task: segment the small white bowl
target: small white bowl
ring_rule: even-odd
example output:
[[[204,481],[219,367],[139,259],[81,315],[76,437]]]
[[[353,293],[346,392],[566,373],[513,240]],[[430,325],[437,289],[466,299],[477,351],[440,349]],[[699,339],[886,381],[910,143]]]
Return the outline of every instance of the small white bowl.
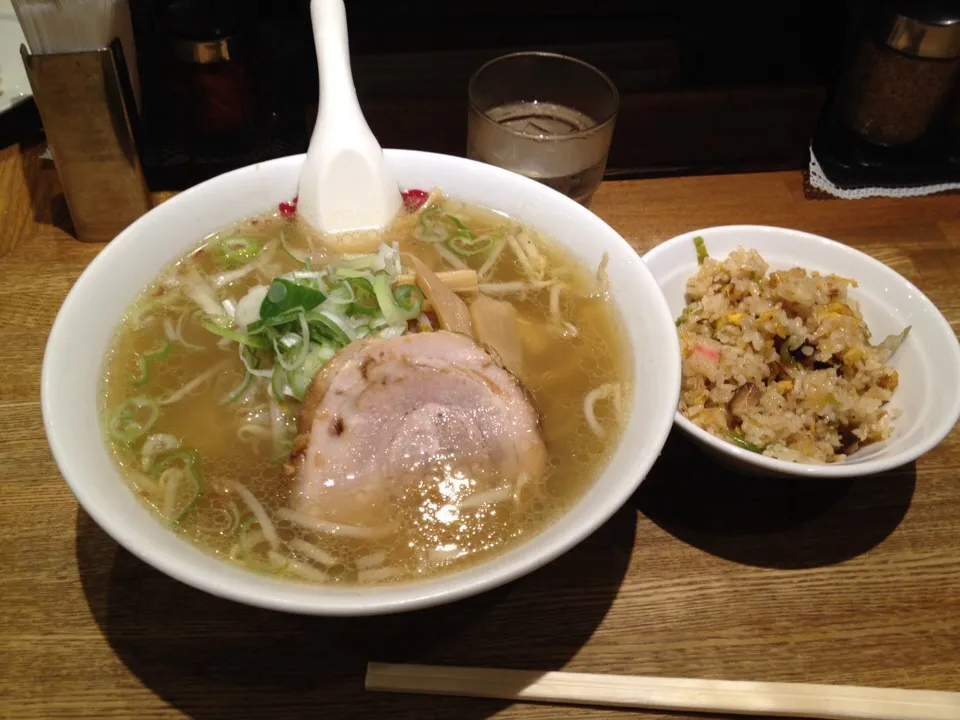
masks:
[[[869,255],[837,242],[805,232],[774,227],[741,225],[707,228],[686,233],[658,245],[644,256],[644,261],[657,280],[675,318],[685,307],[685,283],[698,267],[693,238],[703,236],[710,256],[722,259],[739,246],[759,251],[772,270],[800,267],[855,279],[860,286],[850,290],[850,296],[858,301],[874,341],[912,326],[909,336],[891,361],[899,375],[899,385],[888,407],[902,411],[893,422],[893,435],[887,441],[869,446],[838,463],[822,465],[794,463],[762,456],[735,446],[708,433],[677,412],[675,423],[709,452],[741,470],[755,474],[821,477],[847,477],[873,474],[907,464],[935,447],[952,429],[960,416],[960,346],[953,330],[934,304],[910,282]]]
[[[135,297],[164,267],[209,234],[242,219],[269,210],[295,195],[303,156],[288,157],[236,170],[190,189],[149,212],[114,239],[86,269],[67,296],[49,336],[42,369],[41,392],[43,418],[49,443],[63,476],[85,510],[109,534],[132,553],[172,577],[207,592],[253,605],[291,612],[322,615],[365,615],[416,609],[477,594],[529,573],[573,547],[604,523],[632,494],[660,453],[670,429],[678,400],[680,359],[672,317],[655,281],[636,252],[610,227],[576,202],[541,184],[500,168],[456,157],[390,149],[385,154],[403,188],[441,188],[451,196],[501,211],[548,234],[587,264],[595,267],[608,252],[611,297],[620,312],[624,336],[633,353],[629,374],[635,393],[621,444],[580,501],[542,533],[486,563],[431,580],[379,587],[341,588],[309,585],[256,574],[218,560],[161,526],[127,488],[105,446],[98,411],[98,390],[106,351],[119,321]]]

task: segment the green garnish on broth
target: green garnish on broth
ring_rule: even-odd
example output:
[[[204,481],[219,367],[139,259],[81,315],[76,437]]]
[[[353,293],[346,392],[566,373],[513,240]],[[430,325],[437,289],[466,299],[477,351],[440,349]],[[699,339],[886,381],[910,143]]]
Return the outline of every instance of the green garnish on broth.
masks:
[[[203,475],[200,469],[200,459],[196,451],[188,450],[173,453],[166,456],[157,462],[150,470],[150,474],[162,477],[165,471],[172,469],[179,469],[175,465],[181,461],[183,465],[182,472],[190,484],[188,499],[185,503],[174,509],[174,514],[168,518],[173,525],[177,524],[196,504],[202,494],[205,485]]]
[[[263,243],[255,238],[247,237],[233,237],[224,239],[214,244],[211,250],[214,260],[218,268],[222,270],[235,269],[250,262],[259,255],[263,248]]]
[[[241,398],[248,390],[252,383],[253,377],[250,373],[246,373],[239,385],[238,385],[224,396],[220,402],[221,406],[232,404]]]
[[[210,332],[246,346],[258,348],[266,348],[270,347],[269,339],[262,335],[257,335],[245,333],[225,325],[218,319],[208,316],[204,316],[200,321],[202,326]]]
[[[332,342],[339,347],[345,346],[351,342],[351,338],[343,327],[334,320],[332,315],[328,315],[321,312],[312,312],[305,315],[310,330],[318,337]]]
[[[140,386],[148,382],[150,378],[149,369],[150,363],[167,358],[170,354],[172,347],[170,341],[166,338],[162,338],[159,345],[150,351],[141,355],[137,358],[138,368],[138,373],[135,375],[128,375],[128,379],[131,384],[135,386]]]
[[[477,237],[471,234],[470,236],[460,235],[453,236],[446,241],[446,246],[452,251],[458,255],[465,257],[475,255],[489,251],[492,247],[494,243],[494,237],[488,234]]]
[[[373,315],[378,311],[379,305],[370,280],[365,277],[353,277],[348,279],[344,282],[344,286],[350,289],[353,294],[352,300],[348,307],[348,314]]]
[[[125,446],[130,447],[138,440],[146,434],[158,419],[160,413],[158,403],[150,398],[142,396],[129,397],[115,409],[110,418],[108,425],[108,432],[113,439]]]
[[[265,323],[276,318],[285,318],[282,322],[288,322],[299,312],[310,311],[325,300],[326,296],[316,288],[284,278],[274,279],[260,308],[260,323]]]
[[[311,343],[304,362],[295,370],[286,374],[286,378],[290,385],[296,398],[301,401],[318,371],[333,358],[336,351],[327,345]]]
[[[451,214],[447,214],[447,218],[453,223],[456,228],[457,234],[470,238],[474,238],[474,233],[467,228],[457,217]]]

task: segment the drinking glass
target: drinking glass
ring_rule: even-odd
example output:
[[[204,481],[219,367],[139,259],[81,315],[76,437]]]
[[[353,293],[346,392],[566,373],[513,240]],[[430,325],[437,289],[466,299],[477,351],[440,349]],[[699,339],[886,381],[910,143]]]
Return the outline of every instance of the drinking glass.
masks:
[[[588,206],[603,177],[619,104],[618,91],[610,79],[595,67],[575,58],[548,52],[519,52],[495,58],[478,69],[470,80],[468,88],[468,157],[505,168],[539,181]]]

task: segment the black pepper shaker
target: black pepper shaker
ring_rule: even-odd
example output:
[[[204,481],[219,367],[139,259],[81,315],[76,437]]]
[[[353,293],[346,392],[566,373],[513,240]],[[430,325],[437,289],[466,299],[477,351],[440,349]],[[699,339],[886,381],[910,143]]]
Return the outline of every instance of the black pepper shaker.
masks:
[[[176,121],[183,142],[203,153],[241,153],[249,150],[255,141],[258,105],[252,37],[255,5],[249,0],[168,0],[158,11],[158,23],[167,45],[165,74],[168,98],[175,108]]]
[[[869,21],[861,39],[840,100],[841,119],[845,126],[869,142],[885,146],[904,146],[923,138],[947,102],[960,70],[960,3],[930,0],[926,2],[903,2],[888,4]]]

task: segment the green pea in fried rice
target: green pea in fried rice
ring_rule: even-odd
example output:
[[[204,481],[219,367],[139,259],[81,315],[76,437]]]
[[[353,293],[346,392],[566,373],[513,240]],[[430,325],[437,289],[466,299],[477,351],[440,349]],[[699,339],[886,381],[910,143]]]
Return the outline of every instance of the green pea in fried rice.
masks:
[[[804,463],[835,463],[868,444],[884,440],[891,434],[891,415],[885,407],[899,383],[897,370],[886,365],[911,328],[874,346],[856,301],[848,298],[847,288],[858,286],[854,280],[794,268],[767,274],[768,266],[757,251],[738,248],[722,261],[708,257],[702,237],[695,240],[700,268],[686,283],[687,305],[677,322],[683,360],[680,412],[699,427],[738,446],[773,458]]]

